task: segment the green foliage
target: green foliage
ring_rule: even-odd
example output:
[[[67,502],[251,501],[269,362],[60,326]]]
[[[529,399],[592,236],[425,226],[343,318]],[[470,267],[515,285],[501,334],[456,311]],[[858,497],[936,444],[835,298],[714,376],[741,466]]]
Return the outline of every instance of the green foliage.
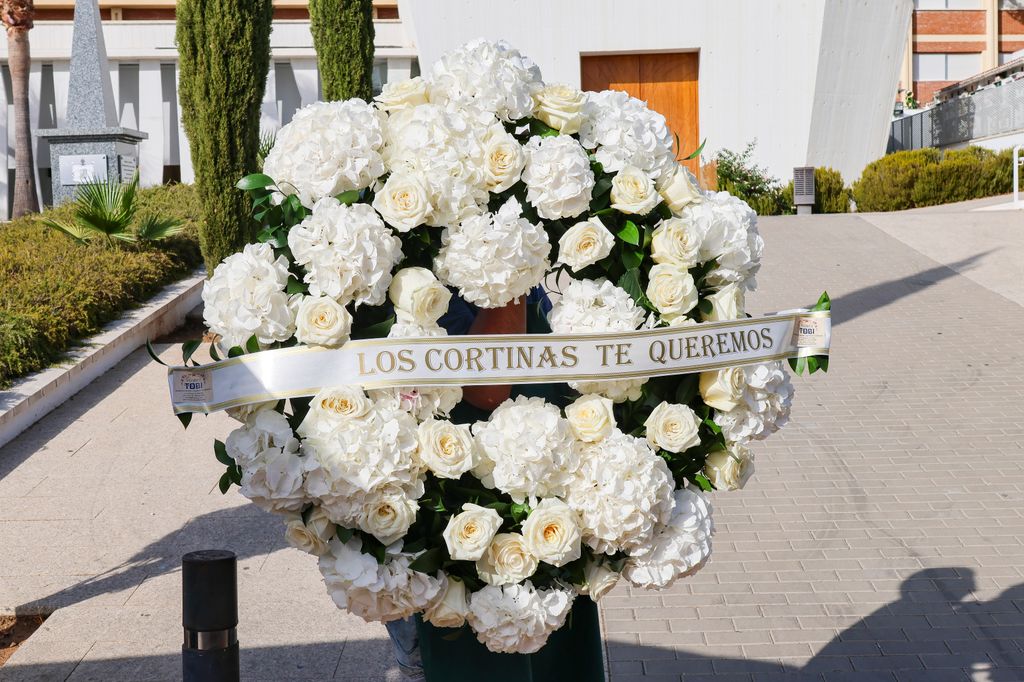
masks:
[[[372,97],[372,78],[374,45],[374,27],[372,17],[372,0],[309,0],[310,26],[318,61],[324,100],[334,101],[358,98],[369,101]]]
[[[172,217],[160,217],[155,214],[147,214],[141,217],[133,230],[138,210],[138,175],[136,174],[130,183],[123,184],[115,180],[86,184],[79,188],[72,206],[73,222],[58,219],[42,218],[44,224],[65,234],[80,244],[86,243],[95,238],[103,238],[107,244],[146,242],[156,241],[175,235],[183,229],[182,221]]]
[[[97,331],[103,324],[119,317],[125,309],[154,295],[161,287],[184,276],[202,262],[197,242],[200,206],[191,186],[178,185],[139,190],[136,196],[137,211],[172,217],[182,222],[181,233],[154,244],[141,244],[131,249],[111,249],[98,242],[78,245],[44,224],[45,219],[71,224],[75,208],[71,204],[11,221],[0,229],[0,304],[0,387],[9,385],[14,378],[45,368],[77,341]]]
[[[255,236],[256,226],[249,217],[250,206],[247,197],[234,189],[235,179],[257,168],[259,147],[259,117],[270,60],[271,0],[182,0],[176,7],[177,21],[176,39],[180,61],[179,97],[183,122],[189,138],[197,188],[201,202],[204,228],[200,234],[200,245],[210,271],[225,257],[239,250]]]
[[[824,213],[847,213],[850,209],[851,190],[845,186],[840,172],[828,167],[817,167],[815,171],[815,200],[812,211],[817,214]],[[787,208],[786,212],[792,212],[795,206],[793,181],[791,179],[782,190],[782,204]]]
[[[718,151],[715,157],[718,189],[729,193],[747,202],[758,215],[777,215],[789,212],[789,205],[785,201],[779,180],[773,177],[764,169],[757,166],[752,159],[756,144],[756,140],[747,145],[743,152],[735,152],[725,149]]]

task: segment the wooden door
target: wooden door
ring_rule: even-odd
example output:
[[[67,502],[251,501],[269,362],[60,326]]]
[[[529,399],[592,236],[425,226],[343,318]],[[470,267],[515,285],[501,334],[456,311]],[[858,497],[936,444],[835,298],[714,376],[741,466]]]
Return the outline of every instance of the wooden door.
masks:
[[[625,91],[632,96],[647,102],[650,108],[664,115],[671,131],[679,137],[678,158],[683,159],[699,147],[698,77],[699,57],[696,52],[681,53],[585,56],[581,58],[581,83],[584,90],[598,91],[608,89]],[[698,173],[699,159],[684,162],[694,173]]]

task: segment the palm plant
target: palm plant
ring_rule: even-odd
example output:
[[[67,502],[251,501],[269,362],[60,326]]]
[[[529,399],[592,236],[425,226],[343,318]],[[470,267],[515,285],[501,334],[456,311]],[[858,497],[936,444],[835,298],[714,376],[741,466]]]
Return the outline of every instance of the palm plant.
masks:
[[[172,218],[162,218],[152,215],[141,216],[133,230],[138,210],[138,177],[137,172],[130,183],[123,183],[113,180],[82,185],[77,193],[72,213],[74,221],[69,223],[47,218],[43,220],[44,224],[65,234],[77,242],[84,244],[96,238],[103,238],[107,244],[152,242],[179,233],[183,228],[182,221]]]

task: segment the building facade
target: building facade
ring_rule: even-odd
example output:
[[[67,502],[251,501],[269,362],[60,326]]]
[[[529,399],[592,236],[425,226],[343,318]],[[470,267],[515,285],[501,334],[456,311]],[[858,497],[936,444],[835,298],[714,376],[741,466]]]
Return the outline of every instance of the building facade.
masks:
[[[509,40],[542,66],[545,80],[594,89],[608,87],[626,90],[665,113],[686,154],[706,139],[705,156],[721,148],[737,150],[757,139],[756,161],[777,177],[787,179],[795,166],[828,164],[853,181],[867,163],[884,154],[892,105],[910,25],[913,0],[653,0],[629,6],[610,0],[518,0],[504,3],[476,0],[374,0],[376,39],[375,86],[419,74],[420,63],[430,64],[445,50],[476,37]],[[177,55],[174,43],[174,0],[100,0],[111,77],[121,125],[149,133],[140,150],[139,168],[143,185],[193,178],[186,135],[181,126],[177,100]],[[272,132],[290,120],[295,110],[319,98],[320,89],[305,0],[275,0],[272,59],[263,106],[262,129]],[[37,20],[31,35],[30,113],[34,129],[59,127],[65,118],[74,0],[36,0]],[[14,164],[9,72],[3,64],[5,107],[0,107],[0,140],[7,139],[7,174],[0,173],[0,197],[9,196]],[[48,204],[50,167],[45,141],[35,142],[41,200]],[[6,62],[6,41],[0,41],[0,62]],[[9,201],[0,201],[0,216],[7,216]]]
[[[899,89],[912,91],[920,105],[929,104],[938,90],[1005,63],[1014,53],[1024,49],[1024,0],[914,0],[913,21],[906,38],[907,46],[901,72]]]

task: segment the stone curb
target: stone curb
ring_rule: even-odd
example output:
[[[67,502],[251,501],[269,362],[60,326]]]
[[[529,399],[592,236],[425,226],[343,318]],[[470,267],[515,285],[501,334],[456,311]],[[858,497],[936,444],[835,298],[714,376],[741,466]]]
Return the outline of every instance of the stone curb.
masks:
[[[100,333],[84,341],[81,346],[69,351],[65,361],[17,381],[7,390],[0,392],[0,446],[6,444],[152,338],[168,333],[181,326],[187,314],[201,303],[202,286],[206,275],[205,268],[200,268],[183,280],[168,286],[140,307],[127,311],[124,317],[105,326]]]

